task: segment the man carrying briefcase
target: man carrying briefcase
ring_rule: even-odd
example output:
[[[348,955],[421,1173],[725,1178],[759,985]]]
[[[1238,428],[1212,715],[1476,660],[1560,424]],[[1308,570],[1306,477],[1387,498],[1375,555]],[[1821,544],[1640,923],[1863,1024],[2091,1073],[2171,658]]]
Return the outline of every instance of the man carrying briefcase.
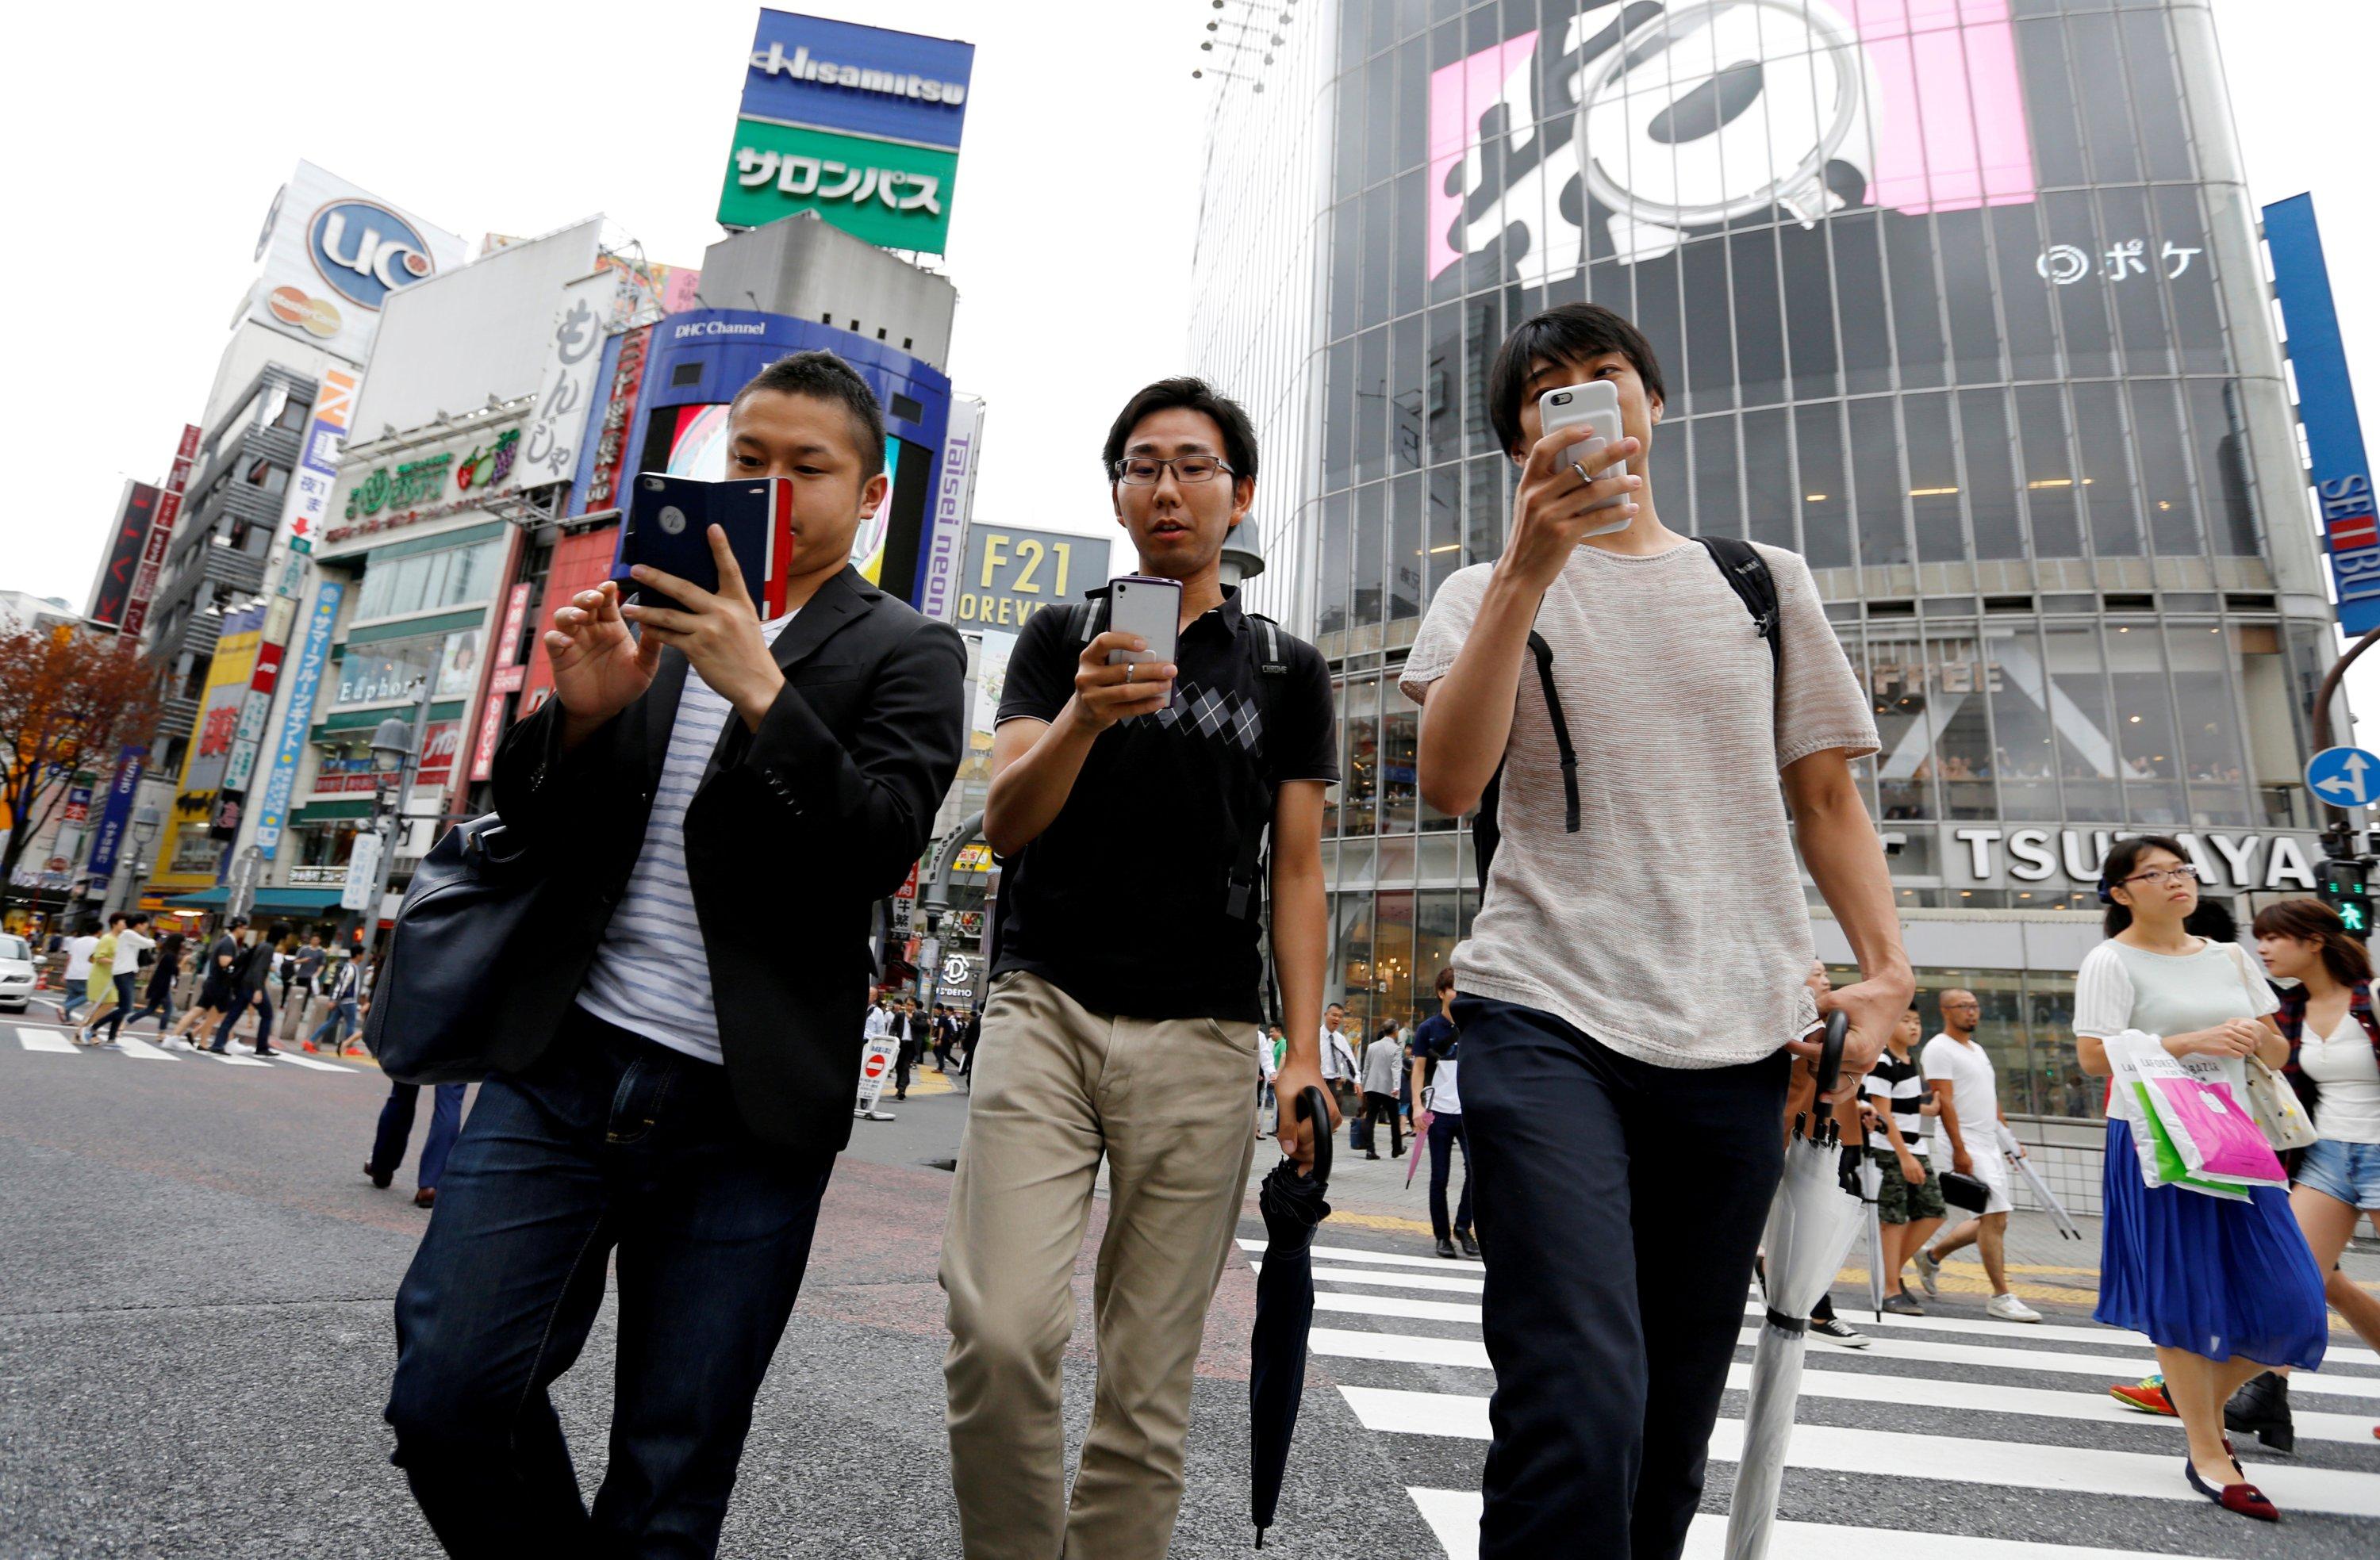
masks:
[[[556,696],[506,736],[493,770],[502,828],[537,878],[535,908],[496,967],[506,1022],[490,1042],[488,1077],[448,1162],[430,1227],[395,1300],[399,1358],[386,1414],[416,1498],[449,1553],[469,1554],[713,1554],[758,1388],[793,1307],[832,1158],[847,1138],[858,1078],[871,903],[894,890],[920,853],[964,747],[963,648],[957,635],[875,587],[846,562],[857,526],[885,500],[882,417],[867,384],[833,355],[811,351],[772,364],[740,392],[729,410],[729,476],[792,479],[795,530],[783,618],[759,622],[722,531],[711,529],[722,587],[715,592],[640,567],[635,578],[679,606],[623,605],[610,582],[561,606],[547,635]],[[620,1284],[614,1418],[604,1480],[589,1512],[547,1391],[586,1340],[614,1252]],[[407,977],[403,922],[382,1002]]]

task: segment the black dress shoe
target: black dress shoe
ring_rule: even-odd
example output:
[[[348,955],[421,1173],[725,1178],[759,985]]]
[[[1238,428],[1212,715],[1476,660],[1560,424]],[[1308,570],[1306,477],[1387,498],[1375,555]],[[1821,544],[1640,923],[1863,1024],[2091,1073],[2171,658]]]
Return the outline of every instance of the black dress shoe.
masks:
[[[2289,1399],[2287,1378],[2269,1371],[2250,1379],[2236,1391],[2225,1408],[2225,1424],[2231,1431],[2254,1433],[2268,1449],[2286,1454],[2294,1452],[2293,1419]]]
[[[363,1167],[363,1171],[376,1189],[385,1190],[391,1185],[393,1179],[393,1171],[384,1174],[375,1169],[368,1161]]]
[[[1470,1230],[1458,1230],[1456,1234],[1465,1256],[1475,1259],[1481,1255],[1480,1246]]]
[[[415,1206],[421,1208],[430,1208],[433,1206],[436,1196],[435,1189],[423,1188],[418,1190],[413,1200]]]
[[[1453,1242],[1449,1237],[1439,1237],[1436,1241],[1435,1253],[1441,1258],[1453,1259],[1459,1256]]]
[[[1376,1151],[1366,1151],[1365,1157],[1368,1160],[1377,1160],[1380,1157]]]

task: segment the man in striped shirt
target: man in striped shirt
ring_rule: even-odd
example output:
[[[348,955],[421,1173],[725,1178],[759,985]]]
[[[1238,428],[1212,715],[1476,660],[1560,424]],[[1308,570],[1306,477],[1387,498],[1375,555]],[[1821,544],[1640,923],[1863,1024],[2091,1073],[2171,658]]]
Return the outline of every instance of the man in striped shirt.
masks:
[[[785,483],[794,533],[781,617],[762,622],[723,531],[710,527],[716,590],[639,566],[634,605],[609,580],[552,613],[553,699],[507,734],[494,768],[497,811],[541,880],[536,945],[516,961],[519,1058],[487,1079],[446,1167],[430,1227],[396,1298],[399,1361],[386,1413],[417,1501],[453,1554],[713,1554],[758,1390],[794,1304],[832,1158],[847,1138],[859,1074],[871,907],[913,868],[964,748],[964,648],[955,633],[876,587],[847,562],[860,524],[886,502],[884,423],[868,383],[832,355],[811,351],[773,363],[737,394],[727,417],[730,479]],[[615,1247],[619,1288],[615,1408],[603,1481],[589,1512],[547,1391],[590,1333]]]

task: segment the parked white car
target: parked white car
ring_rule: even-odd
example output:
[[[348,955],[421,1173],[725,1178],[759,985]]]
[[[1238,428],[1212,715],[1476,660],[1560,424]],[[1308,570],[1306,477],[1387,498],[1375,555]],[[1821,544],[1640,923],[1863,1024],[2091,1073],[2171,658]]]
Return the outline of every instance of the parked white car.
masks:
[[[31,949],[23,937],[0,933],[0,1008],[23,1012],[30,1003],[36,981],[36,971]]]

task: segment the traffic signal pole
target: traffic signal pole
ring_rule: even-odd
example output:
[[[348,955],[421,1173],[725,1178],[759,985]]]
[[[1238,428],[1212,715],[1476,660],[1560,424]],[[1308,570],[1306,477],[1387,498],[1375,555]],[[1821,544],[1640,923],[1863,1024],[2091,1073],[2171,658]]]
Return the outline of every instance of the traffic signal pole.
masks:
[[[2349,931],[2360,938],[2369,937],[2372,917],[2370,871],[2374,859],[2359,852],[2347,808],[2323,796],[2321,803],[2329,812],[2323,836],[2325,857],[2319,868],[2320,898],[2340,914]],[[2334,746],[2333,702],[2347,669],[2380,638],[2380,627],[2363,634],[2337,659],[2320,685],[2313,714],[2316,753]]]

